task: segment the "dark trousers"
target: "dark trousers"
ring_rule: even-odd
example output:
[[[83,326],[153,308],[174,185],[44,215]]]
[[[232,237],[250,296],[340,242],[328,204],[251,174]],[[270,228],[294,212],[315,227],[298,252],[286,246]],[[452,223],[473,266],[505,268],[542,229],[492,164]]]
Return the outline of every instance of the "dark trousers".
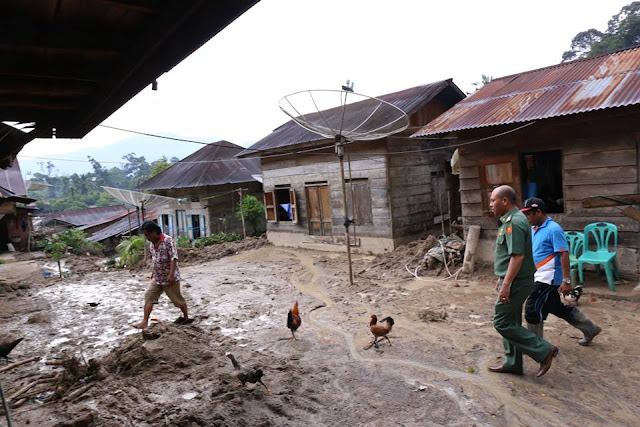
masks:
[[[535,282],[533,290],[526,301],[525,306],[525,318],[528,324],[538,324],[545,320],[550,313],[569,322],[573,311],[575,307],[565,305],[561,302],[560,295],[558,291],[559,287],[540,282]]]

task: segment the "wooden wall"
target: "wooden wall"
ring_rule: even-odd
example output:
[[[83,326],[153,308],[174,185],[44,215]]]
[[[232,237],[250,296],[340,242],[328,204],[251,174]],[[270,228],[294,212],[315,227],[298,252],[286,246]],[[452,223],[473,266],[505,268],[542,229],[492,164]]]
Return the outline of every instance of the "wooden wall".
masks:
[[[268,223],[267,230],[309,234],[309,231],[305,183],[328,181],[331,202],[332,236],[342,236],[344,232],[344,214],[342,198],[340,173],[338,159],[332,147],[324,151],[305,154],[262,159],[264,192],[271,191],[278,185],[290,185],[296,194],[299,224],[293,224],[288,222]],[[353,179],[367,178],[369,180],[372,202],[373,225],[365,226],[358,225],[357,232],[359,236],[379,237],[391,237],[391,219],[389,209],[389,195],[387,183],[385,148],[384,141],[370,141],[372,142],[348,144],[345,149],[346,155],[351,157],[351,167]],[[348,165],[345,161],[346,178],[348,179]]]
[[[406,237],[410,240],[417,239],[421,237],[430,230],[440,229],[439,225],[434,225],[434,217],[439,215],[436,190],[432,188],[432,173],[442,172],[446,173],[447,165],[452,155],[453,149],[441,149],[432,151],[395,155],[389,154],[389,177],[393,223],[393,238],[400,239]],[[390,137],[388,143],[388,152],[423,150],[442,147],[443,143],[439,141],[429,140],[419,140],[400,137]],[[448,206],[444,205],[442,209],[446,212]],[[445,192],[444,184],[441,191]]]
[[[483,209],[480,187],[478,162],[488,157],[548,150],[562,150],[562,170],[564,214],[550,214],[565,230],[582,231],[587,224],[602,221],[612,222],[618,226],[619,236],[618,258],[620,267],[627,275],[638,275],[638,250],[640,246],[640,223],[622,215],[617,208],[582,209],[582,199],[597,195],[619,195],[640,193],[639,166],[638,162],[640,137],[640,114],[621,117],[607,113],[589,116],[589,122],[579,118],[551,121],[548,127],[545,121],[541,121],[527,129],[502,137],[460,148],[460,191],[465,228],[473,224],[482,225],[481,239],[486,241],[480,257],[486,261],[492,261],[493,240],[496,236],[496,219],[487,216]],[[480,135],[475,134],[458,142],[465,142]]]

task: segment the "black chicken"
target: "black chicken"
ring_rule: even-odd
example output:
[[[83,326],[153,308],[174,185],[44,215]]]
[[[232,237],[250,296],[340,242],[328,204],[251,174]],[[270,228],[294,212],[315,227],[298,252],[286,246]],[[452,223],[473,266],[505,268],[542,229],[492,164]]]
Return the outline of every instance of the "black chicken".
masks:
[[[10,343],[4,343],[0,344],[0,358],[3,358],[8,361],[8,356],[11,351],[24,339],[20,338]]]
[[[241,383],[238,387],[244,386],[248,382],[253,384],[258,383],[262,384],[266,389],[268,394],[270,394],[269,388],[262,382],[263,372],[260,368],[242,368],[235,358],[231,353],[228,352],[224,355],[231,360],[235,370],[236,370],[236,376]]]

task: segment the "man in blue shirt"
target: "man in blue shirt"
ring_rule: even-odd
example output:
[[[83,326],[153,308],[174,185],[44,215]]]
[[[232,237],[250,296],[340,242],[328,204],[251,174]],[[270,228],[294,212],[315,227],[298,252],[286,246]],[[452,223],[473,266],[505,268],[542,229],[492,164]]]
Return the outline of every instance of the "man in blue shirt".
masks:
[[[560,299],[560,293],[567,296],[572,290],[570,271],[569,248],[562,228],[547,215],[547,210],[544,201],[538,198],[530,198],[525,201],[522,209],[532,227],[532,233],[533,257],[537,270],[534,276],[535,286],[525,305],[525,318],[527,322],[528,329],[543,337],[543,322],[549,313],[556,315],[583,332],[584,337],[577,342],[581,345],[587,345],[601,332],[601,328],[596,325],[582,312],[576,307],[564,305]]]

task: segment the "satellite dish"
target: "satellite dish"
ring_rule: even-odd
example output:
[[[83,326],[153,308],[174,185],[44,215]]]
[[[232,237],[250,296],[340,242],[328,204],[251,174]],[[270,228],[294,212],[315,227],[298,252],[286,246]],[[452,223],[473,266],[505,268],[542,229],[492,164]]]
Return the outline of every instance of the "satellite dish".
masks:
[[[351,241],[349,228],[353,221],[348,218],[344,163],[344,145],[350,142],[381,139],[404,130],[409,126],[409,118],[404,111],[392,104],[383,100],[353,92],[353,82],[347,81],[346,85],[342,86],[342,90],[308,90],[296,92],[283,97],[279,102],[280,109],[302,127],[321,136],[335,140],[335,145],[340,164],[343,205],[345,216],[344,221],[350,285],[353,285],[353,277],[351,255]]]
[[[102,186],[102,188],[112,196],[125,204],[133,207],[145,209],[145,208],[150,209],[160,206],[169,202],[176,202],[175,198],[145,193],[141,192]]]

